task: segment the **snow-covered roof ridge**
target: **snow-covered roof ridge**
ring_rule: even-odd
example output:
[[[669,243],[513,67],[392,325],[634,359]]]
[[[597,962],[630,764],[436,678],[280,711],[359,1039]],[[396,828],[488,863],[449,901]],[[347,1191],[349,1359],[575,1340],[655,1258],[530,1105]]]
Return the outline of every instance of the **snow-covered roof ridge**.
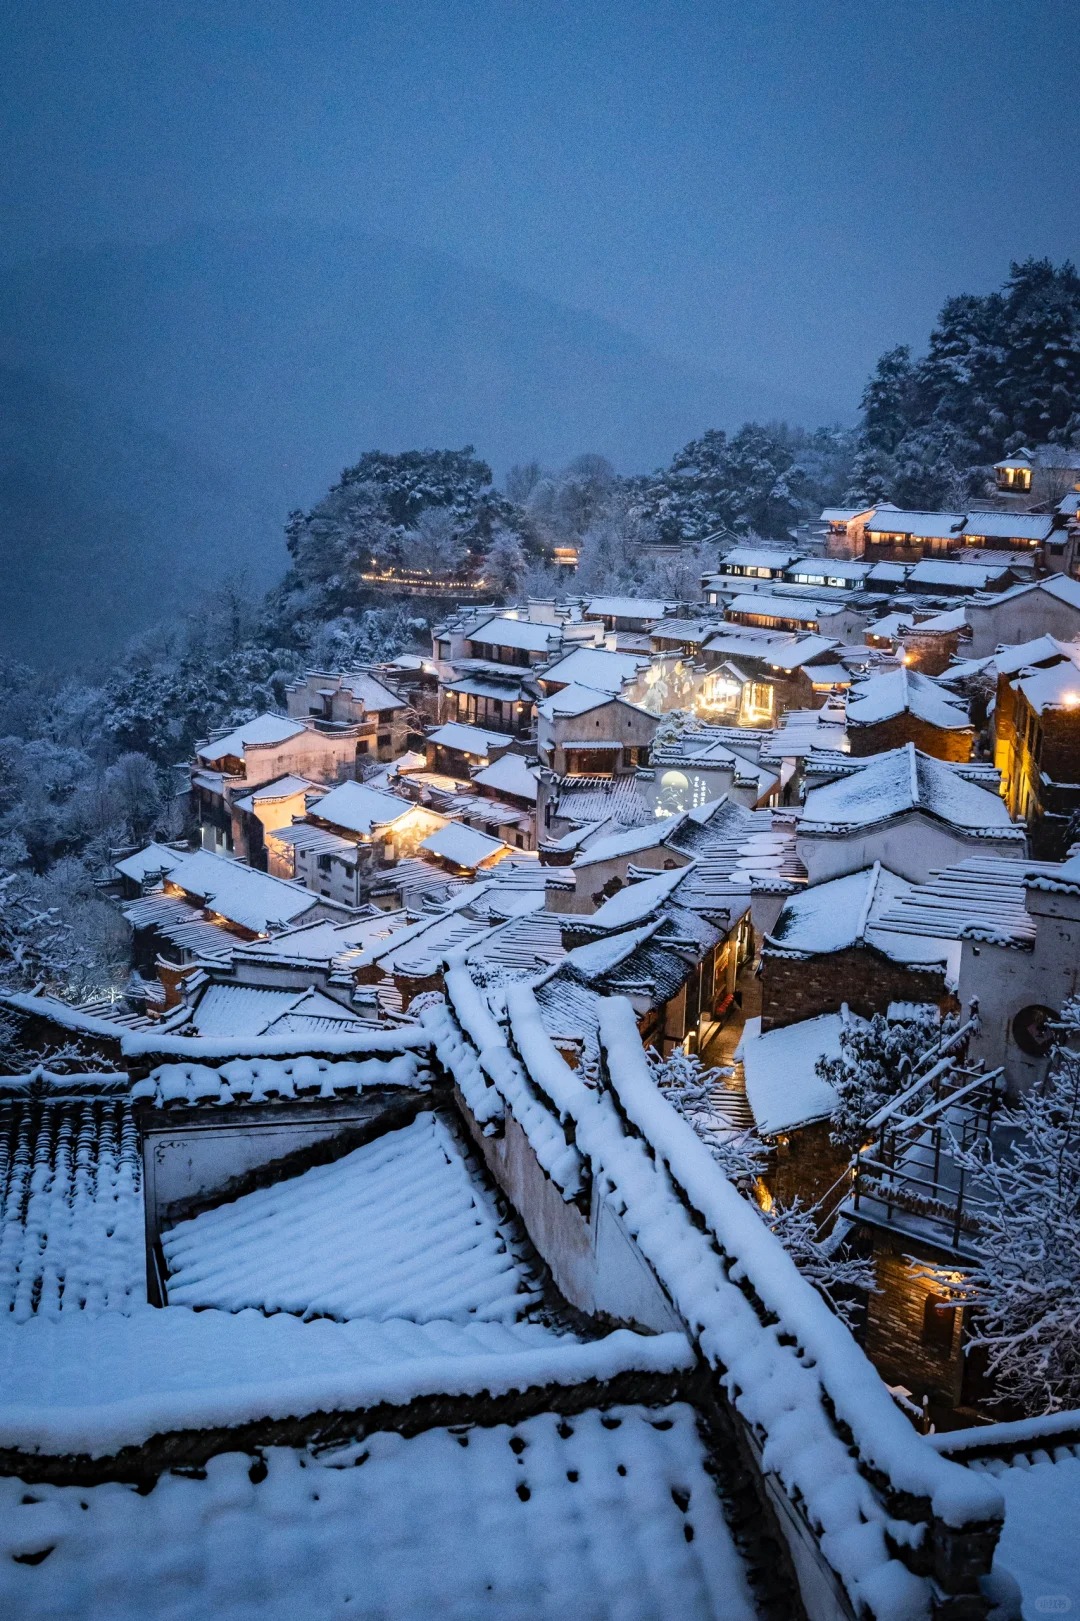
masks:
[[[639,1138],[641,1153],[594,1111],[599,1130],[577,1132],[587,1151],[596,1153],[627,1212],[624,1217],[704,1351],[717,1368],[735,1406],[764,1444],[764,1459],[792,1498],[800,1503],[854,1604],[881,1618],[915,1614],[925,1576],[916,1576],[890,1553],[889,1521],[909,1516],[917,1524],[927,1510],[951,1528],[1000,1522],[1003,1510],[1000,1492],[958,1465],[942,1472],[943,1459],[912,1428],[844,1324],[835,1317],[743,1196],[725,1179],[703,1143],[654,1086],[629,1004],[614,997],[600,1003],[600,1040],[608,1079],[622,1115]],[[669,1204],[640,1185],[647,1169],[668,1179]],[[691,1210],[706,1223],[704,1232],[690,1218]],[[921,1542],[913,1524],[907,1530],[911,1542]],[[844,1475],[852,1482],[850,1493],[839,1488]],[[901,1553],[905,1538],[891,1538]]]
[[[129,1316],[114,1312],[64,1325],[37,1318],[0,1338],[0,1448],[73,1457],[101,1458],[164,1433],[239,1427],[255,1418],[272,1421],[321,1412],[361,1411],[385,1404],[404,1407],[427,1396],[499,1395],[540,1385],[570,1386],[592,1379],[607,1381],[632,1371],[663,1373],[683,1371],[691,1357],[685,1338],[677,1333],[645,1335],[621,1328],[590,1342],[551,1332],[537,1323],[474,1322],[299,1321],[291,1314],[141,1307]]]
[[[971,835],[1020,843],[1026,840],[1025,828],[1012,823],[1002,798],[966,778],[958,768],[921,752],[911,743],[872,757],[857,769],[807,792],[800,823],[800,834],[832,837],[883,823],[909,812],[919,811]]]
[[[539,1008],[528,987],[516,985],[505,994],[513,1050],[586,1165],[597,1197],[609,1204],[722,1383],[773,1474],[846,1589],[854,1609],[883,1621],[901,1621],[930,1612],[933,1590],[926,1558],[949,1557],[950,1532],[992,1538],[1003,1511],[1000,1495],[990,1483],[939,1457],[911,1427],[845,1326],[830,1311],[750,1205],[724,1177],[705,1147],[657,1090],[648,1067],[631,1005],[622,998],[597,998],[605,1084],[598,1089],[564,1062],[545,1031]],[[906,1548],[918,1549],[911,1569],[903,1560]]]
[[[309,1051],[293,1058],[234,1056],[219,1064],[192,1062],[167,1063],[156,1066],[149,1075],[135,1081],[131,1090],[132,1102],[147,1102],[160,1109],[264,1103],[274,1100],[320,1103],[337,1097],[358,1095],[366,1090],[388,1087],[427,1091],[431,1081],[425,1053],[412,1049],[380,1052],[374,1055],[335,1059],[312,1056],[309,1048],[342,1038],[302,1029],[285,1040],[306,1045]],[[264,1045],[276,1038],[260,1038]],[[368,1029],[364,1034],[382,1034]]]
[[[950,699],[935,680],[903,665],[896,669],[870,675],[853,686],[847,697],[846,721],[849,726],[865,726],[881,723],[907,711],[927,724],[943,730],[971,730],[971,719],[958,700]]]

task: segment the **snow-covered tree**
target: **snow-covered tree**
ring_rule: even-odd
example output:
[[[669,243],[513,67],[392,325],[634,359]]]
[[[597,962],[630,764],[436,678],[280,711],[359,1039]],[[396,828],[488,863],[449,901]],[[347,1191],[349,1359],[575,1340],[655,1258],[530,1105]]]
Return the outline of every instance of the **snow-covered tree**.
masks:
[[[832,1116],[832,1141],[853,1151],[864,1142],[867,1123],[874,1113],[907,1085],[918,1062],[941,1037],[955,1027],[955,1020],[940,1021],[935,1010],[928,1008],[907,1019],[889,1019],[878,1013],[868,1020],[850,1020],[841,1032],[839,1056],[818,1058],[816,1073],[832,1085],[838,1098]]]
[[[851,1255],[845,1248],[845,1235],[838,1226],[827,1234],[821,1232],[820,1213],[796,1199],[785,1206],[765,1196],[760,1179],[769,1159],[766,1148],[753,1130],[733,1127],[717,1103],[717,1091],[722,1083],[722,1071],[706,1067],[696,1055],[687,1055],[677,1047],[666,1059],[650,1053],[651,1070],[662,1093],[704,1143],[726,1177],[747,1196],[752,1196],[755,1209],[788,1251],[800,1271],[815,1286],[833,1310],[849,1323],[858,1313],[858,1294],[873,1288],[872,1266],[864,1259]]]
[[[677,1048],[663,1059],[653,1050],[649,1054],[652,1072],[660,1091],[703,1141],[729,1180],[745,1191],[755,1183],[765,1165],[767,1156],[763,1146],[753,1131],[733,1126],[716,1102],[716,1093],[722,1082],[721,1071],[704,1065],[698,1056]]]
[[[1063,1009],[1063,1043],[1057,1049],[1046,1080],[1025,1094],[1012,1111],[1013,1142],[999,1154],[984,1150],[957,1152],[958,1160],[979,1184],[983,1200],[977,1242],[978,1258],[966,1282],[974,1312],[971,1346],[984,1348],[999,1399],[1018,1403],[1031,1415],[1080,1407],[1080,1053],[1071,1044],[1080,1034],[1080,1001]]]
[[[819,1212],[796,1199],[787,1204],[775,1203],[762,1213],[767,1225],[791,1256],[802,1275],[816,1288],[836,1314],[851,1325],[858,1319],[861,1303],[858,1297],[874,1290],[874,1270],[871,1260],[852,1254],[846,1248],[847,1232],[839,1222],[827,1233],[822,1232]]]
[[[485,589],[498,598],[511,598],[518,592],[528,567],[528,562],[523,544],[519,536],[507,528],[501,526],[496,529],[481,566]]]

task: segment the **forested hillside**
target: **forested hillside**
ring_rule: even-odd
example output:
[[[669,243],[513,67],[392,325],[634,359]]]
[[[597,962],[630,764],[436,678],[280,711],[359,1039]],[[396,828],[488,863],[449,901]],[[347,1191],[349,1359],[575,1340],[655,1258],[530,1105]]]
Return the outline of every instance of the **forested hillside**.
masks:
[[[929,508],[959,505],[981,492],[990,466],[1003,454],[1024,445],[1080,443],[1080,278],[1072,264],[1030,259],[1013,267],[1002,289],[983,296],[961,295],[945,300],[924,356],[915,358],[906,345],[889,350],[881,358],[862,398],[863,420],[851,494],[855,500],[891,499],[899,505]]]

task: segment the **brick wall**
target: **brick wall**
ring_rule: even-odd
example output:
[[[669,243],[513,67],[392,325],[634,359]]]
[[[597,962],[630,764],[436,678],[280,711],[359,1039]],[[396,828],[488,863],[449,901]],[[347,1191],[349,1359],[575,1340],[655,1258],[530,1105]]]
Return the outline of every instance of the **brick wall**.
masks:
[[[905,633],[902,639],[908,665],[921,673],[932,676],[942,673],[957,655],[960,638],[960,631],[920,634],[917,627],[913,630]]]
[[[768,1165],[763,1177],[767,1190],[778,1203],[787,1204],[797,1198],[810,1207],[832,1189],[843,1174],[850,1160],[848,1151],[831,1144],[829,1121],[823,1121],[786,1134],[772,1145]],[[835,1201],[829,1200],[829,1209],[833,1209]]]
[[[874,1262],[877,1291],[869,1295],[865,1350],[886,1383],[903,1385],[919,1400],[925,1395],[934,1403],[951,1409],[960,1404],[963,1379],[961,1310],[954,1310],[947,1347],[925,1344],[925,1317],[927,1296],[937,1292],[931,1280],[919,1276],[919,1263],[904,1255],[902,1242],[879,1232],[874,1235]]]
[[[886,1012],[891,1001],[929,1001],[940,1003],[946,998],[943,969],[913,968],[893,962],[863,944],[842,951],[805,960],[769,956],[767,948],[762,960],[762,1032],[827,1013],[838,1012],[844,1003],[863,1018]]]
[[[900,747],[910,742],[920,751],[946,761],[965,762],[971,759],[975,735],[973,729],[947,730],[931,725],[908,711],[871,725],[849,722],[848,733],[851,755],[864,757]]]

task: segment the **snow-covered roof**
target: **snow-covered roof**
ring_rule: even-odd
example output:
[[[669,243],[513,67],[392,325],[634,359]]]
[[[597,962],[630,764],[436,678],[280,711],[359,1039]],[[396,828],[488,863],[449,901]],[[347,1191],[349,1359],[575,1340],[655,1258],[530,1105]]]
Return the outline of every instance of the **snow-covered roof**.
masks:
[[[200,850],[184,858],[168,875],[168,882],[197,898],[211,911],[231,922],[259,933],[265,932],[271,925],[288,923],[318,904],[318,897],[300,886],[268,875],[234,859]]]
[[[736,568],[764,568],[781,573],[799,559],[801,554],[797,551],[776,547],[737,546],[720,559],[720,572],[724,573]]]
[[[384,712],[409,707],[405,699],[401,699],[366,669],[355,669],[342,677],[342,688],[353,695],[368,713]]]
[[[808,624],[815,624],[823,618],[840,611],[841,605],[835,601],[823,601],[800,595],[780,596],[764,591],[736,595],[727,606],[728,615],[741,614],[773,617]]]
[[[187,853],[156,842],[152,842],[138,852],[115,862],[115,871],[139,884],[147,878],[167,873],[184,860]]]
[[[931,559],[923,559],[910,571],[909,582],[913,586],[923,585],[946,589],[973,591],[984,589],[987,584],[1008,571],[1008,562],[995,563],[965,562]]]
[[[909,613],[894,611],[866,626],[865,636],[882,639],[897,640],[903,631],[913,626],[915,622],[913,616]]]
[[[691,866],[683,866],[673,870],[627,884],[603,902],[598,909],[587,918],[588,927],[605,930],[619,930],[636,925],[653,914],[692,872]]]
[[[427,741],[441,747],[480,759],[485,759],[494,751],[506,749],[511,740],[505,733],[492,732],[460,722],[448,722],[427,733]]]
[[[214,762],[227,756],[239,757],[243,755],[247,745],[256,744],[268,745],[285,741],[307,730],[301,722],[271,713],[264,714],[242,723],[224,736],[205,744],[197,750],[198,758]]]
[[[294,774],[287,774],[259,786],[235,801],[237,807],[253,813],[257,803],[270,802],[288,798],[317,789],[317,785],[305,778]]]
[[[747,1570],[759,1571],[729,1528],[693,1408],[679,1403],[652,1408],[633,1405],[540,1412],[514,1423],[441,1426],[407,1434],[379,1428],[350,1448],[326,1451],[268,1447],[255,1485],[250,1454],[236,1451],[210,1458],[203,1476],[164,1472],[148,1496],[121,1485],[27,1487],[15,1477],[0,1482],[5,1547],[36,1549],[45,1513],[51,1537],[47,1568],[6,1559],[0,1581],[6,1614],[28,1621],[61,1614],[89,1621],[162,1621],[181,1614],[286,1621],[301,1617],[482,1617],[561,1621],[567,1617],[664,1616],[676,1594],[681,1617],[752,1621],[758,1611]],[[612,1356],[575,1343],[561,1359],[533,1341],[522,1347],[496,1324],[443,1333],[397,1328],[401,1374],[394,1383],[395,1332],[371,1327],[362,1341],[347,1325],[297,1325],[290,1335],[279,1319],[265,1323],[238,1360],[237,1336],[213,1336],[195,1313],[158,1312],[153,1317],[193,1319],[188,1355],[222,1381],[222,1368],[258,1375],[257,1361],[288,1368],[294,1388],[347,1390],[378,1345],[380,1380],[391,1403],[425,1384],[404,1372],[425,1369],[445,1343],[431,1395],[472,1387],[485,1367],[493,1390],[507,1378],[524,1387],[608,1377]],[[337,1331],[336,1358],[320,1357],[306,1383],[300,1373],[305,1341],[319,1335]],[[243,1389],[249,1406],[267,1386],[266,1376]]]
[[[970,938],[1023,947],[1035,939],[1036,921],[1024,904],[1028,885],[1041,879],[1053,880],[1062,870],[1060,864],[1032,861],[1019,855],[1015,857],[974,857],[932,873],[926,882],[912,886],[906,894],[897,894],[892,904],[881,912],[880,922],[891,934],[914,933],[945,939]]]
[[[1044,541],[1049,535],[1053,527],[1053,516],[1048,514],[1022,514],[1005,511],[972,511],[967,514],[963,537],[980,536],[991,538],[1022,539],[1030,541]]]
[[[964,629],[967,623],[967,612],[966,605],[931,615],[912,624],[901,635],[902,639],[912,638],[916,640],[922,634],[945,634]]]
[[[540,672],[539,678],[542,683],[575,684],[598,691],[617,695],[649,660],[638,655],[617,653],[595,648],[577,648]]]
[[[964,513],[892,509],[880,505],[868,521],[866,527],[869,534],[883,533],[908,535],[917,538],[946,538],[958,532],[963,525],[965,517]]]
[[[491,788],[501,794],[506,794],[535,803],[539,789],[539,768],[536,764],[530,765],[522,755],[512,752],[508,752],[474,775],[472,781],[480,786]]]
[[[872,826],[917,809],[966,833],[1024,842],[1025,831],[1011,822],[1001,797],[964,779],[953,767],[908,745],[868,758],[862,767],[836,780],[808,791],[799,825],[800,834],[843,834]]]
[[[470,641],[493,646],[504,646],[524,651],[545,653],[557,649],[562,639],[561,629],[554,625],[535,623],[529,620],[497,616],[487,620],[469,632],[468,637]]]
[[[1015,683],[1033,710],[1040,715],[1048,709],[1076,710],[1080,720],[1080,672],[1073,662],[1064,662],[1047,669],[1043,669],[1021,679]]]
[[[367,837],[376,827],[389,826],[416,808],[414,802],[390,793],[385,793],[351,780],[346,780],[331,790],[314,806],[312,812],[319,820]]]
[[[239,1311],[249,1308],[348,1319],[428,1321],[516,1321],[538,1300],[538,1289],[516,1261],[493,1200],[471,1173],[447,1125],[430,1111],[337,1160],[205,1212],[164,1232],[161,1240],[169,1270],[169,1305]]]
[[[643,826],[633,828],[598,839],[576,858],[573,865],[576,869],[638,853],[667,843],[687,819],[684,814],[655,819]]]
[[[933,679],[904,666],[897,669],[874,674],[854,686],[848,694],[846,716],[848,727],[880,724],[907,711],[926,724],[944,730],[955,731],[972,729],[967,711],[948,696]]]
[[[766,955],[804,958],[835,953],[864,941],[892,960],[909,964],[945,965],[949,953],[944,941],[892,932],[882,926],[880,918],[913,892],[915,886],[877,863],[868,868],[802,889],[788,898],[765,945]]]
[[[846,508],[833,507],[823,509],[819,516],[819,522],[847,523],[864,513],[872,512],[874,508]]]
[[[285,1015],[301,1015],[306,1019],[325,1019],[341,1025],[359,1027],[359,1018],[341,1004],[315,990],[279,989],[221,982],[209,984],[192,1014],[192,1024],[200,1036],[214,1037],[221,1036],[233,1037],[256,1036],[269,1032]]]
[[[828,1118],[836,1105],[835,1087],[815,1074],[818,1058],[841,1056],[841,1035],[847,1021],[844,1014],[834,1013],[790,1025],[761,1034],[761,1018],[748,1019],[736,1055],[743,1063],[746,1093],[758,1131],[767,1136],[800,1128]]]
[[[543,699],[538,706],[538,713],[547,720],[554,720],[560,716],[576,716],[611,703],[614,699],[612,692],[600,690],[575,683],[565,687]]]
[[[586,609],[587,615],[596,618],[610,617],[660,620],[666,612],[671,612],[672,604],[656,599],[621,596],[603,596],[591,598]]]
[[[782,670],[794,670],[802,667],[832,651],[839,645],[835,640],[813,635],[807,635],[770,650],[765,656],[771,668]]]
[[[448,861],[462,868],[475,869],[508,853],[510,848],[501,840],[493,838],[459,822],[448,822],[420,843],[419,850]]]

